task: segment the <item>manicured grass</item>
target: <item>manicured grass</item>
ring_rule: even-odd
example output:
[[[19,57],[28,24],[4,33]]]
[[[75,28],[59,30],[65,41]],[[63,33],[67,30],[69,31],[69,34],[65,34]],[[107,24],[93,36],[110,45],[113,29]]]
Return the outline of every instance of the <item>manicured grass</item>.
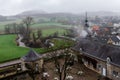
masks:
[[[29,48],[25,48],[17,46],[15,41],[16,37],[16,35],[0,35],[0,63],[15,59],[19,58],[27,54],[29,50]],[[55,46],[51,48],[47,49],[48,48],[35,48],[37,49],[34,48],[35,51],[42,54],[43,53],[54,50],[63,48],[68,47],[69,47],[74,44],[73,43],[72,41],[68,41],[60,39],[56,40],[58,39],[53,39],[52,42],[55,43]]]
[[[20,47],[16,46],[16,42],[15,41],[16,35],[0,35],[0,62],[1,62],[13,59],[18,58],[24,55],[28,52],[29,49],[27,48]]]

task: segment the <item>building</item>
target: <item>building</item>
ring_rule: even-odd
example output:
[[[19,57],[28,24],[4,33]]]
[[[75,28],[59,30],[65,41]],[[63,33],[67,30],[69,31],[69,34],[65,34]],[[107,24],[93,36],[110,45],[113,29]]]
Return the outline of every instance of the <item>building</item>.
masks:
[[[9,79],[14,80],[12,79],[16,80],[15,79],[14,75],[18,75],[24,73],[28,73],[28,71],[32,71],[30,70],[37,72],[41,72],[42,70],[43,60],[41,55],[36,53],[34,50],[30,49],[30,51],[24,56],[20,58],[22,59],[19,59],[3,63],[4,64],[0,64],[0,80],[8,80]]]
[[[104,44],[109,44],[111,45],[118,46],[119,48],[120,44],[120,37],[117,35],[109,35],[107,36],[95,36],[96,40]]]
[[[40,72],[40,71],[43,66],[43,61],[42,57],[33,50],[31,49],[26,55],[21,58],[21,66],[22,70],[31,69],[35,70],[36,71]]]
[[[96,42],[86,39],[80,39],[79,41],[72,49],[76,51],[80,51],[79,52],[82,57],[82,60],[85,66],[100,74],[113,80],[120,80],[120,48],[107,45],[106,45]]]
[[[117,45],[115,46],[120,46],[120,40],[117,36],[113,36],[109,38],[107,42],[108,44]]]

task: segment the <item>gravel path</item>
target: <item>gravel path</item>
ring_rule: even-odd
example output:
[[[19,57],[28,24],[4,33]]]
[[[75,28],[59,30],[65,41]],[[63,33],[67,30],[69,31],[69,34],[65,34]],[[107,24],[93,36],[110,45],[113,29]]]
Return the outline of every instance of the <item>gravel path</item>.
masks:
[[[16,41],[18,42],[20,47],[26,47],[24,43],[20,41],[23,39],[23,35],[22,37],[19,33],[18,35],[19,39]]]

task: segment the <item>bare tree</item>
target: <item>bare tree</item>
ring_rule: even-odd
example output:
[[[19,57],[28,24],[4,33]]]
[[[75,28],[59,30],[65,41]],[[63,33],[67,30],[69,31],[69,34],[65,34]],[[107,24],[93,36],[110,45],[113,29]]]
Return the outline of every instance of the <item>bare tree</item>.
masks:
[[[25,33],[25,37],[24,37],[28,42],[30,38],[30,34],[31,32],[30,27],[33,22],[33,18],[31,17],[25,17],[27,18],[23,19],[23,24],[24,24],[26,28],[25,31],[26,29]]]
[[[58,37],[59,33],[57,30],[53,35],[53,37]]]
[[[54,63],[57,70],[58,76],[59,76],[59,80],[65,80],[66,77],[68,72],[67,73],[67,68],[73,65],[74,63],[74,57],[69,54],[68,55],[69,51],[67,49],[64,54],[66,54],[62,57],[64,57],[64,62],[62,64],[58,59],[58,57],[53,57],[53,58],[55,62]]]
[[[13,23],[5,25],[5,33],[10,34],[8,33],[13,33],[14,34],[18,33],[18,25],[16,23]]]
[[[13,33],[16,34],[18,33],[17,26],[17,24],[16,23],[12,23],[13,29]]]
[[[42,36],[42,31],[39,29],[38,28],[37,34],[38,36],[38,38],[39,40]]]
[[[66,29],[67,35],[67,36],[72,37],[76,37],[78,35],[77,30],[77,29],[73,27],[73,28]]]
[[[34,62],[30,63],[26,63],[26,67],[28,68],[28,73],[30,77],[34,80],[35,80],[35,79],[37,75],[38,74],[39,74],[37,70],[36,72],[36,68],[37,68]]]
[[[6,34],[10,34],[11,32],[10,24],[6,24],[8,25],[5,25],[5,32]]]
[[[36,38],[34,32],[33,34],[33,40],[35,44],[36,42]]]
[[[23,24],[24,23],[21,23],[17,25],[18,29],[18,33],[22,35],[23,37],[25,34],[25,28]]]
[[[27,18],[23,19],[23,22],[27,28],[28,32],[30,28],[30,27],[33,22],[33,18],[31,17],[25,17]]]

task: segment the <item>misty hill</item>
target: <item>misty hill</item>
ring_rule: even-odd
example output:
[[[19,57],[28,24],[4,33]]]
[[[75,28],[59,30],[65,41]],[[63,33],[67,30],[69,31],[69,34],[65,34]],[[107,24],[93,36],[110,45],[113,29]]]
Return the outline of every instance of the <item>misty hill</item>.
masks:
[[[63,13],[65,12],[61,13],[48,13],[42,10],[32,10],[28,11],[25,11],[15,16],[20,17],[24,17],[28,16],[37,17],[65,17],[69,16],[74,17],[79,16],[77,15],[82,16],[86,14],[84,13],[75,14],[69,13]],[[88,12],[88,16],[120,16],[120,12],[104,11],[98,11],[94,12]]]
[[[98,11],[94,12],[88,12],[88,15],[91,16],[120,16],[120,12],[116,12],[108,11]]]
[[[70,17],[68,16],[72,17],[77,16],[77,15],[70,13],[48,13],[44,11],[40,10],[33,10],[29,11],[26,11],[19,14],[14,17],[20,18],[27,17],[25,16],[30,16],[34,18],[35,17],[45,17],[49,18],[54,17]]]
[[[65,12],[59,13],[61,12],[57,13],[52,13],[46,12],[42,10],[32,10],[28,11],[25,11],[21,13],[14,16],[10,16],[6,18],[10,20],[14,19],[12,20],[17,19],[26,18],[24,17],[30,16],[34,18],[44,18],[42,17],[47,18],[53,18],[58,17],[71,18],[69,17],[75,18],[79,18],[83,17],[84,19],[85,15],[85,12],[82,13],[82,12],[78,14],[68,13],[63,13]],[[93,16],[120,16],[120,12],[105,11],[104,11],[98,11],[94,12],[88,12],[88,16],[92,17]]]
[[[33,16],[41,14],[46,14],[46,12],[42,10],[28,10],[30,11],[25,11],[15,16]]]

